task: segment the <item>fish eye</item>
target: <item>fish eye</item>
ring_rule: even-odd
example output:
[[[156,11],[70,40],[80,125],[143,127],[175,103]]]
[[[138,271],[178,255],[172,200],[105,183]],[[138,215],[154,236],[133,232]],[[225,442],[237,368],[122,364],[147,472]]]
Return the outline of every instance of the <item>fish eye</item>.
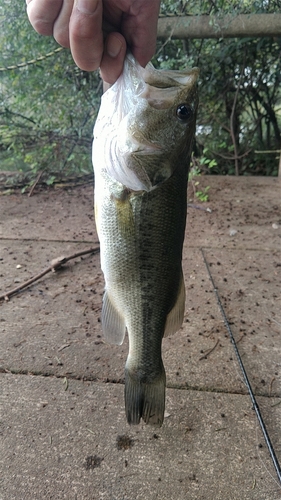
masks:
[[[180,121],[184,122],[188,121],[191,116],[193,115],[193,110],[191,106],[183,103],[184,104],[181,104],[177,107],[176,112],[177,117]]]

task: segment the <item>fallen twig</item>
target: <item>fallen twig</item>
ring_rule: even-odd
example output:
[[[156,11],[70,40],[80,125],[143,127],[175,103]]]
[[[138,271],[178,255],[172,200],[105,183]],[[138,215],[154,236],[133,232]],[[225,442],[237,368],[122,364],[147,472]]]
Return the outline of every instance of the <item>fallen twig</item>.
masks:
[[[270,406],[273,407],[277,406],[281,404],[281,401],[279,401]]]
[[[269,397],[271,397],[273,384],[275,380],[275,377],[273,377],[270,383],[269,392]]]
[[[65,376],[63,380],[64,390],[67,391],[68,387],[68,381],[66,377]]]
[[[190,208],[192,208],[200,210],[206,211],[210,213],[213,211],[208,207],[206,208],[199,205],[194,204],[190,203],[189,203],[186,205]]]
[[[84,255],[98,253],[100,249],[99,245],[98,247],[93,248],[86,250],[81,251],[71,255],[67,257],[62,256],[54,259],[51,261],[51,265],[43,271],[38,274],[15,288],[1,295],[0,296],[0,300],[4,300],[8,301],[11,296],[22,290],[41,278],[50,272],[54,272],[62,267],[66,263],[71,260]]]
[[[199,361],[207,358],[207,356],[208,356],[214,351],[217,346],[219,342],[219,339],[217,339],[216,343],[213,348],[212,348],[208,351],[202,356],[199,359]]]
[[[35,188],[40,180],[42,176],[45,171],[45,169],[41,170],[43,171],[40,171],[37,177],[32,186],[28,195],[28,197],[31,197],[35,189]]]
[[[238,363],[242,372],[244,381],[247,387],[250,398],[251,398],[252,406],[255,412],[264,437],[269,452],[278,477],[279,482],[281,485],[281,468],[273,446],[270,439],[257,402],[252,388],[247,375],[243,362],[240,354],[232,331],[224,309],[222,305],[222,302],[214,281],[213,277],[210,270],[210,267],[206,259],[203,248],[201,248],[201,251],[206,268],[216,296],[217,302],[230,338],[232,344],[234,348]]]

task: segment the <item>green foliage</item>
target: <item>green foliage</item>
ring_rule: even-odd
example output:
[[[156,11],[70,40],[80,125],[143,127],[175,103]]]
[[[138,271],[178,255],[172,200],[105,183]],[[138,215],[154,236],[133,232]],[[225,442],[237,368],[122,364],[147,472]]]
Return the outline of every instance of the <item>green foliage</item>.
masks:
[[[192,185],[194,196],[202,202],[207,202],[209,199],[208,193],[210,186],[206,186],[205,188],[200,188],[200,181],[195,179],[200,177],[202,172],[206,173],[215,166],[217,165],[216,159],[210,159],[208,156],[208,150],[206,147],[203,152],[204,156],[202,156],[198,159],[192,155],[189,176],[189,181]]]
[[[82,175],[92,172],[91,157],[92,130],[100,102],[101,86],[98,72],[86,73],[76,67],[68,50],[55,51],[59,48],[52,38],[39,36],[30,25],[25,12],[25,2],[21,0],[2,0],[0,7],[0,69],[18,65],[30,61],[34,62],[18,68],[0,71],[0,170],[17,172],[16,180],[26,188],[39,178],[49,186],[65,176]],[[255,152],[280,149],[281,107],[280,83],[281,79],[281,38],[198,40],[168,40],[164,43],[158,42],[157,53],[152,62],[159,68],[179,69],[195,65],[200,67],[200,103],[196,139],[193,152],[193,167],[198,173],[233,174],[237,169],[240,174],[276,175],[278,162],[275,155]],[[277,12],[279,0],[243,0],[238,3],[233,0],[216,0],[212,2],[205,0],[164,0],[161,7],[163,15],[191,15],[206,14],[220,16],[226,14],[234,16],[240,13]],[[196,186],[196,196],[201,199],[209,195],[205,192]],[[53,56],[44,57],[51,52]]]
[[[68,50],[61,50],[48,57],[36,62],[37,58],[56,50],[57,45],[52,38],[39,36],[30,25],[25,12],[25,2],[18,0],[11,3],[6,2],[0,6],[0,23],[2,30],[0,37],[0,68],[7,67],[33,60],[33,63],[13,70],[9,69],[0,72],[0,152],[1,170],[14,170],[21,174],[21,182],[29,184],[41,173],[42,180],[50,185],[58,178],[74,174],[79,175],[92,172],[91,157],[92,129],[99,105],[101,92],[101,87],[98,73],[86,73],[76,67]]]
[[[154,60],[155,65],[161,68],[181,69],[189,65],[199,66],[200,70],[199,90],[200,94],[200,104],[198,114],[196,140],[194,149],[197,165],[204,173],[221,174],[232,174],[277,175],[278,163],[274,154],[261,155],[255,151],[279,150],[281,141],[281,92],[280,88],[281,76],[281,38],[240,38],[242,39],[170,40],[158,46],[158,51]],[[218,0],[214,2],[189,0],[175,2],[166,0],[163,5],[163,14],[191,15],[206,14],[217,16],[258,13],[273,13],[281,10],[277,0],[258,0],[254,1],[244,0],[242,2]],[[212,166],[210,173],[208,166]]]
[[[208,195],[208,191],[210,187],[211,186],[207,186],[201,190],[197,190],[195,194],[198,199],[202,202],[207,202],[209,199]]]

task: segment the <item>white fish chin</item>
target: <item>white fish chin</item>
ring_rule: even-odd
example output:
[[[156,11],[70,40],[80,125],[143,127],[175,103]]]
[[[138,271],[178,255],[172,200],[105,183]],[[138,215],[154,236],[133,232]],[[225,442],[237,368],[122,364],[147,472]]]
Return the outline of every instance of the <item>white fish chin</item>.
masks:
[[[146,172],[135,159],[135,155],[143,155],[152,154],[147,152],[147,147],[140,148],[139,145],[135,145],[133,150],[131,146],[126,150],[122,150],[120,155],[120,150],[117,141],[114,148],[111,147],[111,161],[109,162],[106,170],[109,176],[127,188],[133,191],[150,191],[153,187],[149,178]],[[154,155],[155,153],[155,149],[153,149]]]

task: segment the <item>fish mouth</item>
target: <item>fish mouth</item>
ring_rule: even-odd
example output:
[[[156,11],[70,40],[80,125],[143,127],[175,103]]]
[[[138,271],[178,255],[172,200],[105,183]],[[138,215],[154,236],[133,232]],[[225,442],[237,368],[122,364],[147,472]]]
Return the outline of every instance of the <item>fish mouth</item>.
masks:
[[[148,64],[145,68],[140,68],[140,73],[143,81],[143,85],[139,93],[139,97],[145,99],[152,108],[159,109],[167,109],[172,105],[180,89],[194,86],[194,82],[197,80],[199,72],[198,68],[194,68],[182,71],[162,70],[156,70],[152,65]]]
[[[199,68],[191,68],[180,70],[157,69],[149,62],[146,67],[140,67],[139,70],[141,76],[144,83],[159,89],[165,89],[179,87],[183,86],[185,87],[194,82],[194,78],[197,79],[199,74]]]
[[[144,144],[139,144],[138,146],[133,152],[134,155],[149,155],[158,154],[162,152],[163,152],[163,148],[160,145],[151,143],[148,143]]]
[[[129,138],[128,142],[130,145],[129,149],[131,154],[136,155],[146,155],[161,154],[162,151],[163,153],[163,146],[156,142],[152,142],[145,138],[143,134],[139,131],[138,131],[130,135]]]

